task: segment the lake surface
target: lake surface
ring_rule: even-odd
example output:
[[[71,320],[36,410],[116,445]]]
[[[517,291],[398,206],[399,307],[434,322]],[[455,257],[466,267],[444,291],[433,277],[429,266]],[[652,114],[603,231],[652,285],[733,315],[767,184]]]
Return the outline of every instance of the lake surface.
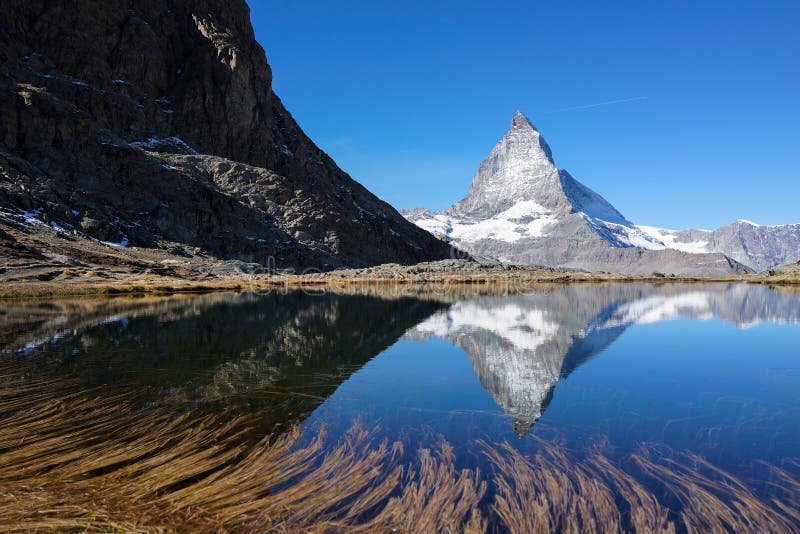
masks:
[[[30,375],[69,378],[89,388],[105,384],[136,392],[145,403],[185,410],[233,410],[258,416],[257,436],[275,433],[299,424],[308,429],[324,427],[331,437],[343,435],[357,420],[368,426],[379,424],[379,434],[413,448],[428,447],[445,440],[454,446],[457,466],[492,470],[480,448],[506,442],[524,454],[533,454],[547,443],[557,443],[579,456],[602,445],[609,456],[623,458],[650,445],[696,454],[747,482],[757,492],[768,494],[770,483],[760,472],[761,461],[777,465],[800,454],[800,293],[754,285],[717,283],[713,284],[597,284],[552,286],[499,296],[441,292],[421,296],[252,293],[131,299],[37,301],[0,304],[0,358],[23,366]]]

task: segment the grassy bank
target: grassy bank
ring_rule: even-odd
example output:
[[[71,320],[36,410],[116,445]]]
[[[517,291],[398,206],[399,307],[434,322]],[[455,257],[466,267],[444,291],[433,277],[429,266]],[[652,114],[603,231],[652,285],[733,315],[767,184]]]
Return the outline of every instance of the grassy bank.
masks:
[[[627,277],[612,275],[573,275],[557,277],[534,277],[519,279],[461,276],[430,280],[385,278],[329,278],[293,276],[288,278],[266,279],[239,278],[191,283],[176,281],[172,284],[166,284],[162,281],[129,283],[121,282],[111,284],[97,283],[83,283],[59,284],[50,282],[40,283],[10,284],[0,288],[0,299],[51,298],[77,296],[163,295],[219,292],[258,291],[307,289],[319,291],[346,292],[359,287],[387,288],[410,287],[447,289],[451,288],[461,290],[466,287],[475,286],[523,291],[528,288],[549,284],[586,283],[681,283],[738,282],[792,288],[800,287],[800,279],[788,278],[773,280],[766,278],[738,277],[712,278],[688,277]]]

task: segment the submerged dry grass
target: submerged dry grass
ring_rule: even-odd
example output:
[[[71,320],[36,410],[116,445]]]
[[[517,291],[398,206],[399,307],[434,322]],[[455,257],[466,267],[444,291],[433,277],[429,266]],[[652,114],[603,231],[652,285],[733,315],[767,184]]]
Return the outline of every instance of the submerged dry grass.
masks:
[[[763,467],[773,490],[769,497],[758,496],[747,484],[694,455],[650,447],[629,458],[625,469],[598,450],[578,459],[559,446],[543,442],[540,453],[527,457],[509,445],[482,444],[493,471],[487,476],[477,470],[457,469],[453,449],[446,444],[407,455],[400,443],[377,439],[376,434],[358,425],[332,444],[323,431],[304,438],[298,430],[279,435],[255,437],[253,416],[193,410],[180,414],[146,405],[133,391],[87,390],[65,379],[29,378],[22,369],[6,365],[0,372],[0,524],[2,531],[55,530],[61,531],[114,530],[130,532],[177,531],[362,532],[482,532],[490,529],[517,532],[651,532],[706,531],[799,532],[800,528],[800,483],[797,463]]]

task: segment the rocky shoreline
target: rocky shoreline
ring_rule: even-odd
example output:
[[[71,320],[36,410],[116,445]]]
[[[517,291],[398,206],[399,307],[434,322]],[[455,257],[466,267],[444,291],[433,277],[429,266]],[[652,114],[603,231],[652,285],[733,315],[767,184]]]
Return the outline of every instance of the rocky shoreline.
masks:
[[[72,266],[54,261],[6,263],[0,270],[0,298],[15,298],[87,295],[162,294],[220,291],[261,291],[304,288],[319,291],[389,294],[423,294],[432,290],[488,294],[509,293],[549,284],[650,282],[654,283],[739,282],[781,285],[800,285],[800,268],[791,266],[753,275],[737,275],[722,277],[682,277],[657,273],[647,276],[631,276],[609,273],[591,273],[543,267],[528,267],[468,260],[443,260],[412,265],[386,264],[362,269],[343,269],[326,272],[315,271],[299,274],[271,271],[244,273],[241,265],[187,260],[158,270],[141,266],[133,269],[121,257],[118,264],[101,266]],[[210,265],[215,268],[204,273],[201,269]]]

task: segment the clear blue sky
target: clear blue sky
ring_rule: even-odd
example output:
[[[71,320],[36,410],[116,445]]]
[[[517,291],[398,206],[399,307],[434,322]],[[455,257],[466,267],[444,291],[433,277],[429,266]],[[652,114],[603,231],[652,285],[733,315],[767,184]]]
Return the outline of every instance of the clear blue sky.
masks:
[[[633,222],[670,227],[716,227],[742,217],[765,225],[800,221],[800,1],[677,1],[633,0],[621,2],[484,2],[460,1],[250,0],[254,28],[273,70],[274,89],[310,137],[357,180],[396,207],[445,208],[465,195],[478,164],[505,132],[513,113],[520,108],[549,140],[557,165],[603,195]],[[584,106],[625,99],[636,100],[593,107]]]

